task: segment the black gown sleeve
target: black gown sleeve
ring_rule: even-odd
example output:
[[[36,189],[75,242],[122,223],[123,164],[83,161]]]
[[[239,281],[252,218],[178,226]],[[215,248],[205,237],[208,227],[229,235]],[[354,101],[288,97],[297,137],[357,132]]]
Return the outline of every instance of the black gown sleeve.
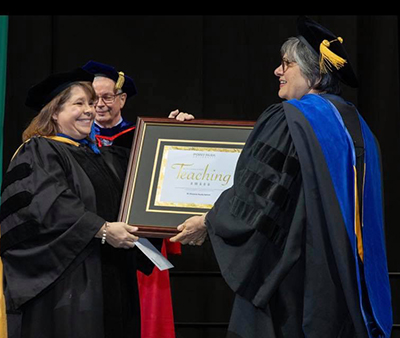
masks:
[[[95,202],[87,198],[83,201],[84,196],[78,196],[77,192],[87,189],[92,189],[89,182],[87,187],[81,186],[73,191],[69,185],[70,177],[77,174],[68,161],[49,140],[42,138],[33,138],[22,147],[11,163],[5,176],[2,188],[2,202],[0,214],[1,230],[1,236],[0,247],[6,278],[8,297],[13,303],[13,307],[17,308],[37,295],[56,281],[73,262],[79,259],[80,255],[88,249],[96,234],[105,220],[95,214]]]
[[[207,215],[206,220],[209,235],[224,278],[233,291],[246,298],[258,307],[264,307],[285,276],[300,257],[302,234],[304,226],[304,208],[301,190],[301,176],[297,154],[290,136],[282,105],[272,105],[261,115],[249,137],[238,161],[234,179],[234,185],[223,193]]]
[[[129,164],[130,148],[126,147],[118,146],[113,144],[113,146],[101,147],[100,149],[104,159],[108,164],[112,171],[113,170],[115,175],[120,178],[125,178],[127,169]],[[151,274],[155,266],[138,248],[135,248],[136,252],[137,269],[147,275]],[[163,240],[156,238],[147,238],[160,252],[162,246]],[[133,135],[133,131],[128,133]],[[119,139],[120,137],[116,138]]]

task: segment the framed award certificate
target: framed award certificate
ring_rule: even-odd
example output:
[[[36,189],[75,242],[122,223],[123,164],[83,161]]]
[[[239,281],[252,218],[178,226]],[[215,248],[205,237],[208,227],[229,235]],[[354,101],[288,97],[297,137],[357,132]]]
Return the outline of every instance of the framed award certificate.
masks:
[[[177,233],[176,227],[190,217],[194,215],[199,215],[210,210],[221,193],[233,185],[236,164],[246,141],[254,125],[253,121],[194,120],[182,122],[167,118],[152,118],[138,117],[136,131],[131,152],[119,216],[119,220],[139,227],[138,234],[143,237],[170,237]]]

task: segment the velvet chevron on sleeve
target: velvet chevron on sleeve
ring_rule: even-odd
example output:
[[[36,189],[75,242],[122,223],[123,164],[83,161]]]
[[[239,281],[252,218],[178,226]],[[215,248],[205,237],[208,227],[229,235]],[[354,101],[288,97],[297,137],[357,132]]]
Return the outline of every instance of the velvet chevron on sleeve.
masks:
[[[228,331],[228,338],[252,338],[265,336],[271,338],[320,338],[389,338],[392,322],[390,294],[383,228],[382,195],[379,148],[375,138],[353,105],[334,95],[316,95],[310,94],[299,100],[291,100],[270,107],[259,118],[237,163],[234,185],[222,194],[206,217],[208,231],[223,276],[236,295]]]

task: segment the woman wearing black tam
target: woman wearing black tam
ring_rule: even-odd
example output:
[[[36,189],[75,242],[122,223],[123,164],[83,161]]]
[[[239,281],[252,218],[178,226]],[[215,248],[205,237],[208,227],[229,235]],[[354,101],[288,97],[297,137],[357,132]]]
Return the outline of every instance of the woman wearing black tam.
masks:
[[[392,323],[391,299],[384,238],[380,158],[378,142],[354,106],[340,97],[340,82],[353,87],[357,87],[357,80],[344,47],[345,41],[309,18],[301,17],[298,22],[299,36],[286,40],[281,49],[282,63],[274,72],[279,80],[279,97],[286,101],[270,107],[261,115],[238,161],[233,186],[222,194],[208,214],[190,218],[177,228],[182,232],[170,240],[200,246],[208,233],[224,278],[236,295],[227,336],[233,338],[304,338],[390,338]]]
[[[49,338],[108,337],[116,338],[129,337],[140,337],[140,319],[136,272],[141,257],[134,243],[139,239],[134,234],[137,228],[121,222],[114,222],[117,218],[128,156],[127,150],[120,148],[99,150],[93,141],[92,132],[95,110],[96,95],[91,85],[94,76],[80,69],[70,72],[52,75],[31,89],[25,104],[38,112],[24,133],[24,142],[13,157],[3,181],[0,212],[1,232],[0,247],[4,270],[5,295],[7,308],[8,338]],[[143,272],[150,273],[154,266],[143,256]]]

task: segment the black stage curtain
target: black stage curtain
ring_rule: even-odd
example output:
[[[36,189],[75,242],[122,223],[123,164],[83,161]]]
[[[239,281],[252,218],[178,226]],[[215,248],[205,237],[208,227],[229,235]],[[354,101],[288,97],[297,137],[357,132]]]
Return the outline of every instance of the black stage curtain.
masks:
[[[12,155],[21,142],[21,134],[34,114],[24,106],[27,89],[51,73],[72,69],[93,60],[114,65],[134,79],[138,88],[138,95],[129,101],[123,112],[126,118],[133,121],[139,116],[166,116],[172,110],[177,108],[203,118],[255,120],[269,104],[278,102],[278,82],[272,71],[280,64],[280,47],[287,37],[296,35],[296,15],[282,16],[272,15],[204,15],[72,16],[9,16],[9,36],[6,105],[4,136],[4,166],[6,168]],[[380,142],[383,161],[387,242],[390,276],[392,285],[395,323],[400,325],[400,250],[397,242],[400,234],[397,217],[399,202],[400,181],[397,177],[400,167],[397,157],[400,153],[399,122],[399,18],[393,15],[375,16],[368,15],[310,16],[342,37],[360,81],[359,89],[344,88],[344,97],[356,104]],[[183,255],[171,258],[177,267],[170,273],[174,300],[177,337],[223,337],[228,319],[232,296],[220,276],[210,246],[208,242],[201,248],[183,247]],[[395,326],[393,336],[400,337],[400,328]]]

